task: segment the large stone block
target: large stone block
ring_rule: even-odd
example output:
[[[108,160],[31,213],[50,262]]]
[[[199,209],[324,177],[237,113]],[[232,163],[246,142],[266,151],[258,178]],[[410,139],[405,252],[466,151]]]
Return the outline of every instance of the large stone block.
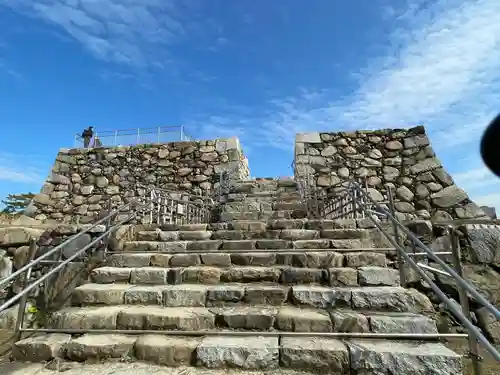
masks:
[[[314,337],[286,337],[282,339],[280,353],[280,362],[283,367],[291,368],[295,370],[299,369],[317,371],[325,371],[329,373],[342,374],[347,374],[349,371],[349,353],[345,344],[338,340],[326,338]]]
[[[173,366],[183,366],[193,364],[197,347],[202,339],[194,337],[169,336],[161,335],[145,335],[139,337],[135,344],[135,356],[140,360],[162,365]]]
[[[217,368],[234,367],[253,370],[278,368],[279,362],[279,345],[277,337],[242,337],[211,336],[203,338],[196,351],[197,358],[200,365],[210,368]]]
[[[133,356],[133,348],[137,338],[132,336],[113,334],[106,335],[100,334],[86,334],[78,338],[72,340],[64,345],[65,355],[70,359],[76,361],[83,361],[91,359],[124,358]]]
[[[406,342],[358,340],[347,341],[350,354],[351,374],[359,375],[372,374],[387,374],[410,375],[418,374],[441,375],[461,375],[463,368],[461,356],[455,353],[441,344],[437,343],[422,343]]]
[[[51,334],[34,337],[30,337],[17,342],[12,346],[12,355],[15,360],[30,362],[41,362],[48,361],[54,358],[59,358],[63,356],[63,346],[71,340],[71,335],[67,334]]]

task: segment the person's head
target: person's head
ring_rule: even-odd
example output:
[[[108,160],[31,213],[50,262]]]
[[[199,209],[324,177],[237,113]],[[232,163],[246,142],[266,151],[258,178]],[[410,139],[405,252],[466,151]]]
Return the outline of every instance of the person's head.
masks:
[[[93,130],[93,126],[89,126],[89,130],[93,131],[91,130]]]

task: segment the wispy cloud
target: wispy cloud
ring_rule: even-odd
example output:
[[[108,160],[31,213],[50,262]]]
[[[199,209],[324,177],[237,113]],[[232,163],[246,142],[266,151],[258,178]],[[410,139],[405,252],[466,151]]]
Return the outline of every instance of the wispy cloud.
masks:
[[[500,24],[496,19],[500,11],[500,2],[496,0],[438,0],[428,5],[429,1],[416,1],[403,12],[389,11],[384,17],[395,26],[390,38],[390,46],[381,48],[385,53],[366,62],[366,68],[354,75],[359,87],[349,95],[339,96],[338,92],[327,90],[316,95],[314,91],[300,93],[292,97],[278,98],[269,102],[267,114],[254,118],[260,125],[247,130],[247,138],[266,139],[269,144],[281,148],[291,148],[295,132],[300,132],[343,129],[364,129],[413,126],[424,123],[439,148],[446,148],[477,141],[481,131],[497,111],[500,98],[499,67],[500,55]]]
[[[63,29],[95,56],[100,59],[141,68],[153,66],[161,67],[168,56],[168,47],[182,41],[195,24],[192,12],[195,0],[188,0],[180,2],[169,0],[8,0],[0,0],[0,5],[7,6],[18,12],[41,19]]]
[[[42,184],[45,178],[46,171],[31,162],[31,155],[16,155],[8,153],[0,153],[0,181],[9,182],[28,184]]]

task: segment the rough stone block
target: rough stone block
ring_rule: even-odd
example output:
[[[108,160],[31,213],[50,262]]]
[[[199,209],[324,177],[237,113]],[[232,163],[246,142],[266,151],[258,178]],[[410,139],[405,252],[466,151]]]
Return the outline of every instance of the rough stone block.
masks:
[[[306,332],[331,332],[333,329],[331,320],[328,313],[320,310],[304,309],[287,307],[283,307],[279,311],[276,317],[276,324],[277,328],[283,331]]]
[[[295,303],[308,306],[319,308],[342,307],[349,306],[351,299],[351,288],[333,288],[318,286],[306,285],[292,286],[292,296]]]
[[[303,240],[311,240],[319,238],[319,232],[315,230],[301,229],[283,229],[281,232],[280,238],[284,240],[292,241]]]
[[[292,243],[294,249],[326,249],[330,247],[330,241],[326,239],[314,239],[310,240],[299,240],[293,241],[293,245]]]
[[[400,284],[399,270],[382,267],[373,267],[369,266],[367,267],[360,267],[358,270],[359,285],[364,286],[399,286]]]
[[[331,311],[331,316],[333,323],[333,327],[335,332],[360,332],[358,333],[370,332],[370,327],[368,318],[362,314],[350,311]]]
[[[117,319],[123,308],[122,306],[107,306],[103,307],[75,307],[67,308],[54,312],[47,323],[47,328],[76,329],[115,329],[117,325]]]
[[[129,282],[131,276],[132,268],[110,267],[101,267],[93,270],[92,269],[91,278],[94,282],[99,283],[107,284],[117,282],[122,282],[126,283]]]
[[[146,267],[150,265],[151,258],[152,258],[151,254],[111,254],[108,259],[109,266],[114,267],[132,267],[130,268],[139,267]]]
[[[202,264],[209,266],[224,267],[229,267],[231,264],[231,258],[230,254],[225,253],[227,254],[221,253],[222,254],[214,253],[205,253],[207,254],[202,254],[200,255]]]
[[[224,305],[228,303],[234,303],[238,302],[242,300],[245,294],[245,288],[241,285],[230,285],[225,284],[219,285],[209,286],[207,292],[206,298],[206,302],[208,306],[217,306]]]
[[[358,239],[364,239],[367,235],[366,231],[362,229],[332,229],[328,230],[321,230],[321,238],[331,239],[335,240]]]
[[[171,267],[184,267],[197,266],[201,264],[201,262],[200,258],[198,254],[176,254],[171,256],[173,257],[170,259],[170,263]]]
[[[191,267],[187,268],[181,269],[181,278],[182,282],[205,284],[216,284],[220,282],[222,271],[221,269],[213,267]]]
[[[48,361],[54,358],[59,358],[63,356],[63,351],[62,349],[65,344],[71,340],[71,335],[67,334],[50,334],[34,337],[30,337],[17,342],[12,346],[12,355],[15,360],[29,362],[41,362]]]
[[[398,342],[377,340],[354,340],[346,342],[350,353],[351,374],[390,374],[407,375],[422,374],[445,375],[461,375],[463,368],[461,356],[455,353],[443,345],[439,343]]]
[[[269,330],[274,326],[275,318],[277,311],[278,310],[270,308],[248,307],[227,308],[221,309],[218,311],[213,311],[216,315],[216,323],[219,325],[235,329],[262,330]]]
[[[283,270],[281,277],[281,282],[285,284],[303,284],[322,283],[324,276],[324,270],[320,269],[306,268],[294,268],[290,267]]]
[[[199,251],[206,250],[218,250],[222,245],[223,241],[217,240],[200,240],[196,241],[190,241],[186,243],[186,249],[189,250],[197,250],[195,251],[201,250]]]
[[[197,347],[202,339],[194,337],[169,336],[159,335],[145,335],[138,338],[135,344],[135,355],[137,359],[162,365],[171,366],[183,366],[192,364],[195,357]]]
[[[431,318],[425,316],[409,314],[387,315],[386,314],[382,315],[367,315],[370,322],[371,331],[377,333],[436,333],[438,332],[436,324]]]
[[[277,256],[276,253],[242,253],[236,254],[232,253],[231,256],[231,262],[236,265],[249,266],[271,266],[276,264],[276,260]]]
[[[131,273],[130,282],[133,284],[155,284],[159,285],[167,283],[167,277],[169,269],[165,268],[157,267],[144,267],[142,268],[138,268],[134,269]]]
[[[163,299],[165,306],[172,307],[200,307],[205,306],[206,302],[207,291],[207,287],[203,285],[179,284],[181,285],[176,285],[170,286],[163,291]]]
[[[352,297],[351,302],[353,308],[357,309],[377,311],[408,312],[417,313],[434,311],[432,304],[426,296],[416,290],[397,287],[365,287],[361,288],[352,289]]]
[[[255,240],[225,240],[227,241],[223,241],[222,248],[224,250],[248,250],[255,249]]]
[[[64,345],[66,357],[75,361],[84,361],[90,359],[123,358],[130,357],[133,355],[133,348],[137,338],[132,336],[113,334],[86,334],[78,338],[72,340]]]
[[[278,282],[282,271],[278,268],[266,267],[233,267],[228,269],[223,270],[221,277],[221,281],[234,282],[240,282],[244,283],[251,282]]]
[[[118,329],[138,329],[161,330],[199,330],[210,329],[214,327],[214,315],[205,308],[197,307],[166,307],[144,306],[130,306],[123,310],[118,316],[117,325]]]
[[[256,370],[261,369],[273,369],[278,367],[279,363],[279,346],[277,337],[242,337],[210,336],[204,338],[198,347],[196,352],[198,361],[200,365],[210,368],[218,368],[233,367]]]
[[[305,220],[301,219],[279,219],[277,220],[273,220],[269,221],[268,226],[269,229],[281,230],[284,229],[302,229],[304,226]],[[310,229],[316,229],[314,228],[307,228]]]
[[[288,297],[289,288],[284,286],[273,284],[250,284],[245,286],[245,292],[244,301],[250,304],[255,305],[264,305],[279,306],[285,303]]]
[[[345,286],[358,286],[358,273],[355,269],[351,268],[329,268],[328,273],[329,285],[334,286],[340,287]]]
[[[137,305],[163,305],[163,289],[169,286],[157,286],[137,285],[130,288],[125,292],[124,299],[124,304]]]
[[[168,268],[170,265],[170,260],[173,256],[169,254],[152,254],[151,257],[150,261],[150,265],[153,267],[159,267]]]
[[[72,294],[72,303],[78,305],[90,305],[94,304],[113,305],[124,304],[124,297],[127,291],[133,287],[128,284],[84,284],[75,289]]]
[[[371,252],[359,252],[357,253],[349,253],[345,254],[346,266],[354,268],[366,266],[374,266],[385,267],[387,266],[387,262],[385,254],[381,253]]]
[[[287,368],[319,371],[323,370],[329,373],[343,374],[349,372],[349,353],[345,344],[338,340],[318,337],[284,337],[281,341],[280,358],[280,362],[282,366]]]
[[[179,234],[179,239],[182,240],[191,241],[204,240],[208,240],[212,237],[212,232],[210,231],[180,231]]]

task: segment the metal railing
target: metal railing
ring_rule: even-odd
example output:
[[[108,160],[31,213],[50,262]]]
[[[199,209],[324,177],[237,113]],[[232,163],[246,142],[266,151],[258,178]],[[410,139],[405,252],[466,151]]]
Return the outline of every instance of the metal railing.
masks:
[[[118,130],[100,131],[94,131],[94,135],[90,141],[88,148],[103,147],[128,146],[140,144],[163,143],[167,143],[181,141],[194,141],[194,138],[186,134],[183,124],[176,126],[164,126],[144,128],[138,128]],[[84,140],[81,134],[76,134],[74,138],[74,148],[80,148],[84,147]]]
[[[27,263],[9,276],[0,280],[0,289],[6,289],[20,278],[21,282],[21,290],[15,295],[0,305],[0,313],[19,302],[19,306],[14,335],[14,342],[19,340],[23,332],[44,332],[43,328],[24,328],[25,313],[27,301],[31,292],[42,285],[52,276],[74,261],[88,260],[96,250],[103,250],[104,260],[108,251],[108,245],[111,234],[121,225],[125,224],[136,218],[143,223],[154,224],[162,224],[171,223],[180,224],[209,222],[211,218],[211,211],[214,207],[211,198],[193,196],[189,194],[169,191],[154,188],[147,190],[144,196],[136,197],[132,199],[127,203],[115,209],[109,208],[108,215],[36,258],[37,248],[36,241],[30,241]],[[101,225],[105,225],[105,230],[99,235],[86,245],[64,260],[62,255],[65,248],[76,241],[84,235],[94,232]],[[48,265],[55,266],[34,281],[30,281],[33,270]]]
[[[168,224],[209,223],[212,218],[214,206],[214,202],[211,197],[199,196],[181,192],[158,189],[150,190],[149,196],[144,196],[139,199],[143,206],[142,219],[142,223],[153,224]]]
[[[466,329],[469,347],[469,355],[471,359],[475,375],[482,375],[481,360],[479,349],[479,343],[500,363],[500,353],[472,322],[469,301],[469,295],[497,319],[500,320],[500,311],[482,296],[463,276],[459,239],[456,227],[468,223],[487,223],[494,224],[494,221],[476,220],[463,220],[440,222],[433,225],[443,226],[450,237],[451,251],[445,253],[452,255],[453,265],[449,265],[439,257],[444,253],[436,253],[420,241],[418,237],[396,218],[392,189],[387,185],[387,201],[383,202],[377,202],[371,197],[366,188],[366,184],[351,180],[340,184],[343,188],[335,193],[328,192],[323,189],[313,188],[309,182],[304,181],[301,185],[301,195],[310,217],[315,219],[360,218],[369,218],[377,229],[382,232],[385,238],[389,241],[396,251],[401,285],[406,287],[407,281],[405,265],[409,265],[419,275]],[[460,308],[451,300],[430,277],[428,271],[452,278],[456,283],[459,296]],[[416,254],[425,256],[439,265],[439,269],[417,262],[413,258]],[[411,253],[404,248],[399,234],[403,234],[410,243]],[[384,226],[383,220],[392,227],[392,236]],[[386,202],[388,207],[383,207]]]

